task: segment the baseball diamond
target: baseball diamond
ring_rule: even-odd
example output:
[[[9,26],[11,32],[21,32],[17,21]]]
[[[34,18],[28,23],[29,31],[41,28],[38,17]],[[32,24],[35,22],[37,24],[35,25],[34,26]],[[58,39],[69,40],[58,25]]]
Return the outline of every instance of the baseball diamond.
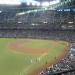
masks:
[[[42,72],[40,71],[51,65],[56,63],[62,59],[66,54],[68,50],[68,47],[69,43],[64,41],[57,40],[53,40],[37,39],[24,39],[26,38],[22,39],[8,38],[0,38],[0,75],[38,75],[38,73]]]

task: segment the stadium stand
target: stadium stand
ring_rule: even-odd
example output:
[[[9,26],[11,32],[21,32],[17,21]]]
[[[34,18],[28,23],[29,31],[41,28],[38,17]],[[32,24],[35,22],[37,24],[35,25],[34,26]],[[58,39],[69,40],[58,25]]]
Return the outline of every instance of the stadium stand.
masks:
[[[0,37],[20,37],[18,38],[22,37],[20,38],[24,37],[35,38],[52,39],[57,39],[70,41],[68,40],[74,40],[75,36],[75,25],[74,27],[75,23],[74,25],[75,17],[75,13],[73,12],[64,12],[66,11],[62,12],[54,10],[48,10],[50,11],[40,12],[27,14],[20,16],[14,16],[11,20],[11,17],[6,19],[5,22],[3,19],[3,23],[1,20],[0,25]]]

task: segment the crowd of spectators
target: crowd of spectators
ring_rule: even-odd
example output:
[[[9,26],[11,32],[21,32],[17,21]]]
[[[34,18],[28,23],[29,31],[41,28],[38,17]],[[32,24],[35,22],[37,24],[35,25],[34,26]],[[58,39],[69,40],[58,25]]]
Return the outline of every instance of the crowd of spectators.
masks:
[[[0,37],[13,38],[29,38],[42,39],[49,39],[62,40],[71,41],[69,40],[74,41],[75,39],[75,31],[73,30],[54,30],[56,31],[48,30],[43,30],[39,29],[41,30],[37,29],[33,29],[21,30],[15,30],[17,29],[11,30],[12,29],[8,30],[2,30],[4,29],[0,30]]]
[[[54,10],[48,10],[46,11],[40,11],[42,12],[39,11],[35,13],[33,12],[34,13],[30,13],[18,16],[14,15],[13,17],[13,13],[9,12],[11,13],[5,12],[6,13],[2,12],[4,13],[0,13],[1,18],[0,21],[0,29],[9,29],[7,28],[12,29],[10,28],[14,29],[12,28],[20,29],[35,28],[39,28],[54,29],[62,29],[60,28],[65,29],[75,29],[75,12],[70,12],[72,11],[66,12],[68,11],[63,12]],[[9,15],[10,13],[10,17]]]
[[[64,59],[60,60],[58,63],[51,66],[47,68],[45,68],[47,69],[43,71],[38,75],[75,75],[75,43],[71,44],[70,48]]]

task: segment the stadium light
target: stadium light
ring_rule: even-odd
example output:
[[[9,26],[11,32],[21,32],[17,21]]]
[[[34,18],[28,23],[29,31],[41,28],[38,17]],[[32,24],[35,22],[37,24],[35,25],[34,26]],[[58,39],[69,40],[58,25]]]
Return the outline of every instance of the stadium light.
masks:
[[[35,26],[40,25],[36,23],[33,23],[30,25]]]
[[[40,6],[40,3],[38,2],[37,1],[36,6]]]
[[[35,24],[33,23],[30,25],[35,26]]]
[[[60,2],[60,0],[53,0],[55,1],[51,1],[50,4],[51,5],[52,5],[56,4]]]
[[[12,0],[14,1],[10,0],[0,0],[0,4],[12,5],[20,5],[22,3],[18,0]]]
[[[32,6],[35,6],[36,4],[36,2],[32,1]]]
[[[46,7],[50,5],[52,5],[56,4],[60,2],[60,0],[55,0],[53,1],[47,2],[43,2],[41,5],[41,6]]]
[[[38,2],[34,0],[25,0],[25,2],[26,2],[28,6],[32,4],[32,6],[40,6],[40,2]]]
[[[3,12],[1,11],[0,11],[1,14]]]
[[[46,24],[49,22],[46,21],[42,23]]]
[[[27,2],[25,3],[29,6],[31,3],[30,2]]]
[[[35,6],[40,6],[40,2],[34,1],[32,1],[32,5]]]
[[[69,24],[73,24],[75,22],[68,22]]]
[[[49,2],[44,2],[40,5],[44,7],[45,7],[49,6]]]
[[[23,22],[19,21],[18,20],[18,24],[21,24]]]

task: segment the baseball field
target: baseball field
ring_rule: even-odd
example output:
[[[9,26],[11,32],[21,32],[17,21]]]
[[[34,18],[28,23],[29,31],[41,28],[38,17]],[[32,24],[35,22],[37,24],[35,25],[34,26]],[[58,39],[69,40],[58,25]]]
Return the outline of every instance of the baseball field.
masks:
[[[33,39],[21,39],[11,38],[13,39],[5,38],[0,38],[0,75],[38,75],[39,72],[47,67],[52,65],[53,64],[57,63],[59,61],[63,58],[64,58],[64,57],[68,50],[68,47],[69,43],[64,41],[50,40]]]

